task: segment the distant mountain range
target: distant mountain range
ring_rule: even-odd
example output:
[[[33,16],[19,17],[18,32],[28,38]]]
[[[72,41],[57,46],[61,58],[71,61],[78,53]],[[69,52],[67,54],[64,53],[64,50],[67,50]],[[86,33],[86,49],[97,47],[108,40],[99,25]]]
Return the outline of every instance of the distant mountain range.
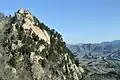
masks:
[[[75,59],[76,57],[82,66],[83,64],[83,67],[86,71],[86,75],[84,80],[120,80],[120,40],[114,40],[116,41],[109,42],[105,42],[93,44],[78,44],[74,45],[68,44],[67,47],[69,48],[73,55],[75,55]]]
[[[89,59],[98,58],[102,58],[114,60],[120,60],[120,40],[114,40],[116,41],[109,42],[105,42],[93,44],[89,43],[90,44],[75,44],[77,45],[68,44],[67,46],[77,58],[82,59]]]

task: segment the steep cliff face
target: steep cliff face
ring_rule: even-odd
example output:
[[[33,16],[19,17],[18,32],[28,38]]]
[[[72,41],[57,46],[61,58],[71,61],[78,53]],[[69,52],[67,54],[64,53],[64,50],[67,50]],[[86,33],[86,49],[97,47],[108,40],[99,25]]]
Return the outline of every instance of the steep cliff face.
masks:
[[[31,34],[34,33],[36,34],[34,35],[36,35],[40,38],[38,39],[42,39],[48,43],[50,43],[50,37],[48,33],[47,34],[46,30],[42,29],[42,28],[37,21],[36,23],[32,15],[29,11],[22,9],[21,9],[16,13],[14,18],[16,22],[12,24],[13,26],[14,31],[13,29],[14,32],[15,30],[15,28],[18,24],[19,28],[20,26],[24,29],[25,33],[29,31],[27,30],[31,30]]]
[[[79,64],[75,62],[75,61],[70,55],[69,51],[66,46],[66,45],[61,36],[58,32],[54,32],[56,31],[50,29],[42,23],[40,23],[36,17],[32,16],[32,15],[29,11],[24,9],[19,9],[15,14],[4,26],[2,30],[3,30],[3,33],[0,34],[4,37],[2,37],[0,43],[0,80],[81,80],[83,76],[82,75],[84,72],[83,68],[81,68]]]

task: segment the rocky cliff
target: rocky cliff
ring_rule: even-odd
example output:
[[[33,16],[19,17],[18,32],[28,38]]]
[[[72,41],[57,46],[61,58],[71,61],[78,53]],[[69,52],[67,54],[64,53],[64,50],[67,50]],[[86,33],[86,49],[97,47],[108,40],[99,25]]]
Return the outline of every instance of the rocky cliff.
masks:
[[[73,57],[71,55],[70,57],[70,52],[67,48],[65,43],[62,38],[60,34],[52,29],[52,30],[42,23],[34,16],[27,10],[23,9],[19,9],[15,14],[15,16],[13,16],[6,20],[2,22],[1,20],[0,23],[2,23],[4,22],[4,25],[0,25],[0,50],[0,80],[81,80],[83,77],[84,71],[82,67],[77,63],[75,61]]]

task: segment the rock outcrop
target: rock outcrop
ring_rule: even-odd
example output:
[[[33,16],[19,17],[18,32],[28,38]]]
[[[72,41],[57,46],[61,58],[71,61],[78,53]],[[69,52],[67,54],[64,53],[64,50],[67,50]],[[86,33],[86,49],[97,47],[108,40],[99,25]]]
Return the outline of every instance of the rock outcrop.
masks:
[[[15,20],[17,21],[19,21],[13,24],[11,25],[13,25],[13,29],[15,29],[16,25],[20,25],[18,26],[23,25],[21,27],[26,31],[24,32],[28,32],[28,30],[31,30],[32,31],[31,34],[34,33],[36,34],[34,35],[36,35],[40,38],[38,39],[43,39],[48,43],[50,43],[50,37],[46,30],[42,29],[42,28],[37,21],[36,23],[32,15],[28,10],[20,9],[15,15]]]
[[[3,36],[0,42],[0,80],[80,80],[84,77],[83,76],[84,71],[82,67],[80,67],[80,64],[76,64],[75,60],[70,55],[69,51],[66,46],[66,45],[61,36],[59,33],[52,30],[39,21],[36,17],[32,16],[32,15],[29,11],[24,9],[19,9],[15,14],[15,16],[11,17],[4,27],[3,31],[2,36]]]

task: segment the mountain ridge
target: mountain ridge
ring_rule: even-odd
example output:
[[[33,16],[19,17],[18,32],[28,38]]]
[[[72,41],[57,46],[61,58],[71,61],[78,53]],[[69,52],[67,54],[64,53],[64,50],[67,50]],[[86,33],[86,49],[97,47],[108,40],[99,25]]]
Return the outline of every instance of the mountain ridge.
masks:
[[[119,71],[120,65],[120,40],[114,40],[116,41],[108,42],[104,42],[97,44],[90,44],[92,43],[88,44],[68,45],[67,46],[73,54],[76,59],[78,59],[79,62],[80,60],[81,65],[85,66],[84,67],[84,69],[86,69],[88,73],[87,74],[88,78],[85,77],[85,80],[120,80],[120,69]]]
[[[3,20],[5,21],[1,20],[0,24],[1,23],[0,28],[2,32],[0,32],[0,76],[0,80],[79,80],[83,78],[84,69],[78,64],[75,63],[75,59],[71,56],[70,55],[68,48],[67,49],[66,44],[63,40],[61,35],[53,29],[51,29],[43,23],[42,23],[34,16],[27,10],[21,8],[17,12],[16,11],[14,16],[10,16],[8,20],[7,19]],[[3,24],[2,21],[4,22]]]
[[[102,54],[104,54],[104,52],[102,52],[103,50],[108,50],[107,48],[109,48],[110,50],[109,50],[110,51],[111,49],[115,48],[115,50],[114,51],[118,50],[118,49],[120,49],[120,40],[115,40],[110,42],[93,43],[93,44],[92,43],[84,44],[83,43],[80,43],[80,44],[75,44],[75,45],[72,44],[72,45],[71,44],[67,44],[67,47],[74,53],[76,52],[74,50],[71,50],[72,48],[69,47],[74,47],[75,48],[76,47],[77,50],[77,48],[80,49],[80,47],[85,47],[85,46],[90,48],[91,47],[91,48],[94,47],[93,52],[97,52]],[[102,51],[99,50],[102,50]],[[106,48],[106,49],[105,49]],[[98,50],[97,49],[98,49]],[[82,50],[81,51],[82,51]],[[97,51],[96,51],[97,50]]]
[[[72,45],[74,49],[69,48],[64,41],[61,34],[60,34],[53,29],[51,29],[43,23],[41,22],[27,10],[23,9],[19,9],[15,14],[14,16],[9,16],[9,17],[2,15],[2,18],[0,18],[0,80],[120,80],[120,72],[119,67],[120,69],[119,54],[119,50],[118,52],[119,46],[119,41],[114,41],[110,43],[108,42],[102,43],[98,45],[99,44],[85,44],[75,45],[75,49],[73,44]],[[113,54],[109,55],[111,51],[114,55]],[[76,52],[80,52],[76,54]],[[102,55],[99,54],[102,53]]]

